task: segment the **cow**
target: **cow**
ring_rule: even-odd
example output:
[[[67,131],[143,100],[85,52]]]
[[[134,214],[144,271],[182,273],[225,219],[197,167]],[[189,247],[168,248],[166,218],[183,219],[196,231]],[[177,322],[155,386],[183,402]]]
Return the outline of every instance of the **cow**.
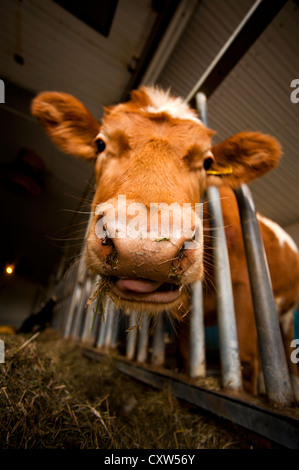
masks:
[[[216,133],[205,126],[185,101],[157,87],[144,87],[131,92],[129,101],[106,108],[100,125],[82,103],[69,94],[56,92],[42,92],[32,102],[32,112],[54,142],[62,151],[95,163],[96,189],[92,205],[93,213],[87,238],[86,261],[91,272],[100,275],[106,293],[126,311],[135,310],[149,314],[168,311],[175,318],[183,321],[189,311],[191,286],[196,280],[204,279],[204,305],[206,326],[216,322],[216,298],[213,283],[213,257],[207,205],[199,212],[198,204],[210,184],[219,187],[230,262],[244,389],[252,393],[257,393],[259,358],[253,308],[250,298],[250,288],[239,217],[233,189],[264,175],[278,164],[282,153],[280,143],[273,137],[259,132],[243,131],[213,146],[211,137]],[[258,219],[267,256],[279,316],[283,317],[296,304],[299,291],[299,254],[293,240],[276,224],[260,215]],[[175,208],[167,220],[174,226],[178,210],[188,206],[189,212],[180,211],[182,226],[185,222],[189,229],[168,233],[152,231],[151,216],[159,205],[158,226],[166,209]],[[136,213],[140,209],[137,229],[131,231]],[[298,370],[293,368],[294,381],[298,380]],[[184,345],[184,333],[180,342]],[[291,340],[287,336],[288,349]],[[292,329],[290,324],[284,331]]]

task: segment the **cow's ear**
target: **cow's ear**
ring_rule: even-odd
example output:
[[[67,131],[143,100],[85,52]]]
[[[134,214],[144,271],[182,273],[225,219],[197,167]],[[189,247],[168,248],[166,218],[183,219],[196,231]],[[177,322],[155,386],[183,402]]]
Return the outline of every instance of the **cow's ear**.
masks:
[[[209,185],[220,185],[224,184],[234,188],[257,178],[276,167],[281,155],[281,147],[278,141],[274,137],[256,132],[250,132],[244,131],[212,147],[212,151],[214,160],[207,172],[208,177],[207,181]]]
[[[95,158],[95,151],[94,140],[100,129],[99,124],[81,102],[69,94],[56,92],[43,92],[33,100],[31,109],[33,114],[41,124],[56,145],[65,152],[76,156],[87,159]]]

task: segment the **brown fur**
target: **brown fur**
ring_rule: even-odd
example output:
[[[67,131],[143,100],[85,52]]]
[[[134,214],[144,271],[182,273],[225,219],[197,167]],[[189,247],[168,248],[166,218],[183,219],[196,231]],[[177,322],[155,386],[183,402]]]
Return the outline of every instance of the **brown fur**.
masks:
[[[247,390],[256,393],[258,365],[257,338],[241,230],[237,207],[231,189],[261,176],[276,166],[281,154],[280,144],[273,137],[256,132],[242,132],[212,147],[211,138],[214,132],[194,120],[177,118],[164,111],[160,113],[147,112],[146,107],[150,105],[151,101],[146,89],[132,92],[131,101],[106,109],[101,128],[82,104],[69,95],[58,93],[42,93],[33,102],[32,111],[55,143],[64,151],[87,159],[96,157],[97,188],[93,203],[93,210],[100,202],[115,201],[118,195],[125,195],[129,201],[141,202],[147,206],[153,202],[197,203],[209,184],[220,186],[230,260],[244,383]],[[216,317],[212,267],[213,253],[210,247],[210,240],[206,236],[204,254],[201,247],[183,261],[174,281],[183,287],[181,297],[169,304],[149,304],[116,299],[122,306],[152,313],[167,309],[176,317],[184,318],[189,309],[188,285],[205,274],[205,312],[207,325],[213,323]],[[148,255],[147,262],[138,264],[136,253],[129,257],[126,253],[112,264],[114,247],[101,245],[95,234],[95,224],[99,218],[93,217],[87,242],[88,251],[87,260],[91,270],[105,276],[117,275],[124,278],[132,271],[132,276],[169,282],[167,274],[172,265],[165,260],[159,263],[159,256]],[[268,258],[275,296],[283,297],[288,309],[296,302],[299,289],[298,283],[299,273],[298,255],[286,246],[281,247],[269,229],[261,223],[261,230]],[[204,161],[210,149],[215,157],[211,169],[219,173],[231,166],[232,174],[218,175],[208,175],[204,169]],[[100,132],[106,143],[106,150],[97,157],[94,140]],[[161,253],[173,251],[170,241],[163,245]],[[151,252],[159,251],[160,246],[153,244]],[[184,341],[182,328],[182,346]],[[281,314],[286,310],[283,306]]]

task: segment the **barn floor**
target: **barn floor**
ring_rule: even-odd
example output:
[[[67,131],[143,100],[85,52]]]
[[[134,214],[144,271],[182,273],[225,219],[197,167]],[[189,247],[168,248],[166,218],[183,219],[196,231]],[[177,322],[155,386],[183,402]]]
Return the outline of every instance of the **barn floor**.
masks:
[[[100,363],[83,356],[80,349],[74,342],[63,340],[55,331],[48,329],[41,333],[32,341],[25,345],[32,335],[8,335],[1,336],[5,343],[5,363],[0,365],[0,448],[35,449],[49,448],[54,449],[196,449],[245,449],[278,448],[279,446],[229,422],[218,418],[173,397],[168,390],[158,391],[142,384],[117,371],[111,359],[107,358]]]

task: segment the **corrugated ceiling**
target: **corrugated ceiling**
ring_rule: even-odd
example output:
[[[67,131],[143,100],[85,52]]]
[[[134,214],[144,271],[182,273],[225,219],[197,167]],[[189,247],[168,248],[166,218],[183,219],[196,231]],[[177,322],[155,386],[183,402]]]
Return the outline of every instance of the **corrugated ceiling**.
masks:
[[[299,10],[294,1],[290,0],[210,98],[209,103],[209,126],[217,131],[216,142],[243,130],[258,130],[276,136],[282,144],[284,155],[279,167],[261,179],[252,183],[251,187],[258,211],[286,227],[299,221],[299,186],[297,180],[299,172],[299,104],[293,104],[290,99],[291,90],[290,82],[299,75]],[[186,96],[194,86],[206,68],[211,62],[254,2],[249,0],[203,0],[200,5],[179,43],[169,59],[158,81],[163,87],[170,87],[175,93]]]
[[[138,57],[150,32],[157,15],[152,9],[150,0],[119,0],[116,12],[108,38],[103,36],[55,3],[50,0],[26,0],[22,1],[0,0],[0,74],[14,83],[34,93],[54,88],[72,94],[82,101],[96,117],[100,117],[102,112],[101,108],[118,100],[130,76],[128,66],[134,56]],[[20,65],[13,59],[16,53],[24,59],[24,66]]]

